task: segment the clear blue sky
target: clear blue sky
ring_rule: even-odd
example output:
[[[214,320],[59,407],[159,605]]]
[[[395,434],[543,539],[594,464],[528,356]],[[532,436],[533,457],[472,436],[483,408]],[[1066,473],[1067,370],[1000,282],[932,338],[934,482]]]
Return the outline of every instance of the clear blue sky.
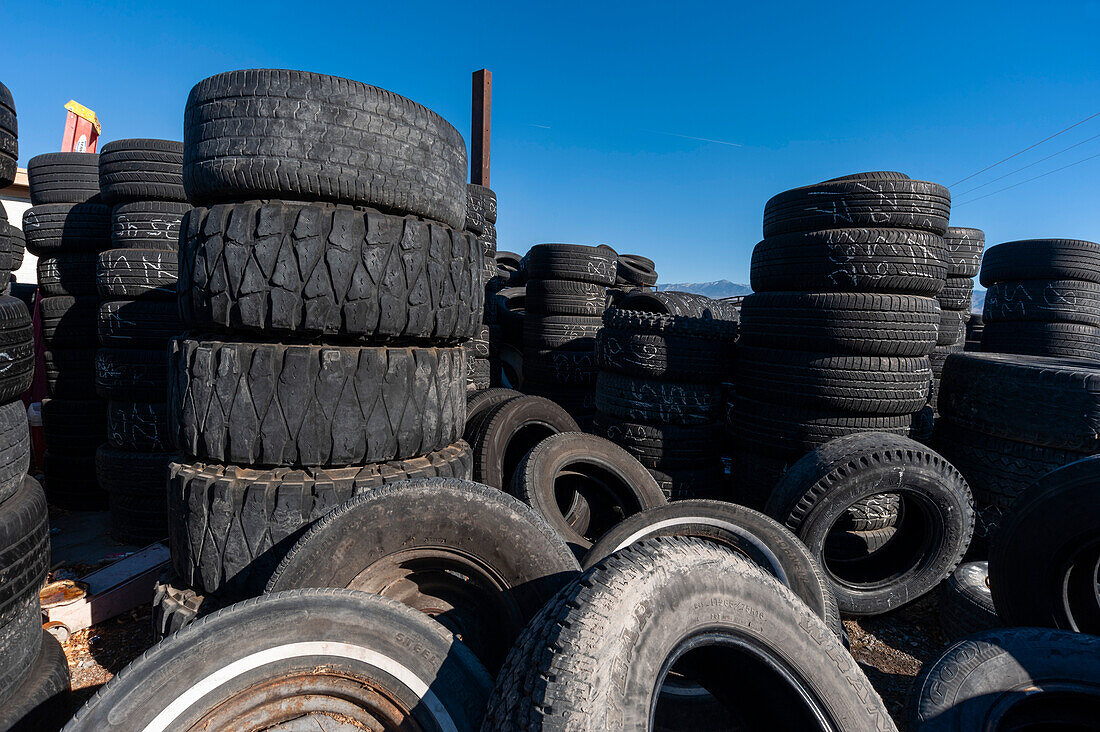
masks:
[[[522,252],[541,240],[601,243],[654,258],[664,282],[728,279],[747,283],[750,251],[760,237],[762,206],[777,191],[850,172],[891,168],[947,185],[1100,110],[1100,3],[930,3],[712,3],[232,2],[182,4],[36,1],[5,4],[3,81],[13,93],[20,118],[20,162],[59,146],[66,100],[74,98],[100,114],[106,140],[128,137],[182,138],[182,110],[191,85],[208,75],[237,68],[296,68],[344,76],[394,90],[434,109],[469,136],[471,71],[484,66],[494,71],[493,184],[500,200],[499,247]],[[990,242],[1041,236],[1100,239],[1100,161],[1100,157],[954,210],[953,224],[985,228]],[[965,196],[961,192],[1100,133],[1098,117],[952,190],[960,202],[1100,153],[1100,137]]]

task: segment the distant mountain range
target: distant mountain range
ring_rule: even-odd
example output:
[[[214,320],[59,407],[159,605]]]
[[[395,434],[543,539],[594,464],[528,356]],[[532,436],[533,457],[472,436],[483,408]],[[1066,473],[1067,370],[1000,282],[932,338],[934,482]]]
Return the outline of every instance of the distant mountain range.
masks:
[[[986,294],[986,290],[975,286],[972,295],[972,312],[980,313],[983,311]]]

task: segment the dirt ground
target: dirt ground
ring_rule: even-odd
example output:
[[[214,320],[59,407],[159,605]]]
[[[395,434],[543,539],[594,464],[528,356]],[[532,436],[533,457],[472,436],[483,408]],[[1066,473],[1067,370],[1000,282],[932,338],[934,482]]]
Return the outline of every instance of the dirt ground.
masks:
[[[873,618],[849,619],[844,622],[850,640],[852,653],[884,700],[888,709],[901,729],[910,687],[922,664],[934,658],[946,646],[938,626],[935,592],[893,613]],[[152,645],[151,607],[144,605],[127,614],[76,633],[64,645],[72,678],[75,708],[82,704],[115,674]]]

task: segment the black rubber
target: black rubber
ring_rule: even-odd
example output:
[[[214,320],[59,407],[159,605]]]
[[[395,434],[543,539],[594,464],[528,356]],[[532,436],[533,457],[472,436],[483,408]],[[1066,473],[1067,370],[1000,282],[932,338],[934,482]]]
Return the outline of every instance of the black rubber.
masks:
[[[17,298],[9,296],[0,297],[0,404],[18,397],[30,387],[33,379],[34,359],[33,327],[27,308],[23,302]]]
[[[842,228],[770,237],[758,243],[753,251],[750,270],[751,286],[755,292],[783,291],[884,293],[934,296],[943,289],[947,272],[942,238],[932,233],[900,229],[868,228]]]
[[[117,542],[143,547],[156,541],[163,541],[169,534],[166,487],[168,482],[169,470],[174,453],[148,451],[136,452],[104,444],[96,452],[96,474],[101,487],[108,493],[110,516],[110,534]]]
[[[44,370],[46,381],[47,394],[52,398],[79,399],[87,399],[95,390],[95,358],[97,352],[95,348],[58,348],[44,352]]]
[[[970,311],[972,305],[973,279],[966,277],[958,277],[948,276],[944,289],[936,296],[942,308],[949,310],[961,310]]]
[[[833,726],[851,730],[893,730],[893,723],[869,682],[833,633],[796,595],[765,572],[725,547],[695,538],[660,537],[627,547],[593,566],[562,590],[530,624],[513,649],[498,679],[486,716],[485,729],[497,730],[545,729],[547,719],[563,730],[655,729],[654,720],[668,714],[682,723],[682,701],[666,678],[669,668],[694,671],[690,678],[712,694],[712,702],[722,707],[722,722],[735,728],[801,729],[816,726],[802,700],[761,657],[782,659]],[[681,656],[689,648],[687,638],[708,649],[701,655]],[[587,669],[620,669],[614,674],[591,674]],[[690,663],[707,658],[717,661],[716,665]]]
[[[653,260],[640,255],[628,254],[620,254],[617,259],[616,280],[615,284],[620,286],[649,287],[656,285],[658,277]]]
[[[941,309],[941,315],[938,330],[937,345],[941,346],[950,345],[961,345],[965,342],[966,326],[970,316],[970,311]]]
[[[47,631],[39,630],[40,643],[36,659],[23,680],[8,700],[0,705],[0,728],[8,732],[41,732],[60,729],[69,719],[72,713],[70,694],[70,676],[65,653],[59,642]]]
[[[844,356],[808,351],[792,351],[767,348],[742,347],[737,350],[737,393],[751,399],[772,401],[796,406],[854,414],[865,414],[881,416],[911,414],[920,410],[927,402],[932,373],[927,357]]]
[[[39,257],[37,264],[37,277],[42,297],[49,297],[69,295],[76,296],[93,296],[97,295],[96,282],[96,257],[94,253],[81,252],[70,254],[62,254],[56,257]]]
[[[125,248],[108,250],[100,254],[96,263],[96,283],[99,296],[104,300],[170,300],[175,307],[178,273],[178,254],[172,250]]]
[[[648,468],[665,469],[677,469],[696,468],[716,459],[724,445],[723,425],[718,421],[699,425],[655,424],[616,418],[599,412],[595,417],[593,432],[612,441],[624,448]]]
[[[946,187],[931,182],[891,178],[870,178],[854,180],[833,180],[788,190],[774,196],[765,204],[763,229],[765,238],[788,233],[827,229],[881,227],[919,230],[942,236],[948,228],[951,196]]]
[[[12,224],[0,219],[0,275],[3,275],[5,283],[10,279],[10,275],[18,270],[21,266],[26,246],[25,236],[21,230]]]
[[[604,371],[599,374],[595,394],[595,404],[598,410],[610,416],[626,420],[656,423],[687,424],[704,424],[713,422],[720,418],[722,411],[722,398],[721,387],[714,383],[698,384],[669,382],[660,380],[629,377]]]
[[[616,304],[621,309],[663,315],[737,322],[739,318],[739,310],[735,305],[710,298],[699,294],[675,291],[651,291],[637,289],[630,292]]]
[[[747,346],[810,351],[822,351],[841,354],[890,356],[921,356],[930,354],[936,342],[941,309],[934,298],[906,295],[891,295],[872,293],[832,293],[766,292],[746,296],[741,305],[741,344]]]
[[[627,517],[666,503],[665,496],[646,468],[621,447],[603,438],[579,432],[555,434],[539,442],[523,459],[513,474],[508,491],[535,509],[568,544],[579,559],[610,529]],[[587,504],[591,516],[585,527],[575,526],[569,516],[578,496]]]
[[[600,368],[629,376],[696,382],[716,381],[728,375],[737,333],[737,324],[728,321],[656,314],[612,308],[603,314],[603,327],[597,337],[596,354]]]
[[[859,615],[873,615],[891,611],[931,591],[956,568],[969,544],[975,521],[970,491],[961,474],[937,453],[906,437],[872,432],[838,438],[807,454],[788,470],[768,500],[766,513],[782,522],[801,539],[826,571],[842,612]],[[826,542],[849,506],[859,500],[886,492],[897,494],[902,499],[901,514],[887,545],[855,561],[831,555]]]
[[[944,635],[950,642],[1000,626],[990,589],[988,563],[984,561],[962,563],[941,585],[938,600],[938,609],[940,625]]]
[[[983,250],[985,243],[985,233],[980,229],[957,227],[949,227],[944,235],[944,240],[949,277],[959,277],[972,278],[978,275],[981,267]]]
[[[483,259],[472,236],[434,222],[342,206],[271,201],[251,202],[192,209],[184,221],[180,257],[180,306],[184,319],[197,328],[213,327],[244,332],[275,332],[304,337],[403,339],[429,339],[434,346],[475,336],[481,322],[485,298],[480,278]]]
[[[275,570],[264,592],[313,587],[344,587],[390,596],[432,616],[462,639],[490,670],[497,670],[524,626],[561,587],[574,578],[580,569],[565,543],[543,518],[511,496],[474,482],[435,478],[397,483],[361,494],[331,511],[307,530]],[[459,579],[453,573],[462,571],[464,561],[484,572]]]
[[[107,509],[107,494],[99,485],[97,481],[94,451],[82,454],[54,454],[48,449],[43,458],[45,481],[45,487],[50,505],[68,510],[81,511],[99,511]]]
[[[564,280],[532,279],[527,282],[526,299],[526,311],[534,315],[577,315],[595,317],[601,316],[605,310],[607,297],[607,287],[601,284]]]
[[[990,729],[1034,729],[1085,730],[1095,726],[1100,700],[1095,680],[1100,677],[1100,638],[1036,628],[1007,628],[987,631],[955,643],[933,661],[925,664],[912,687],[906,718],[907,727],[914,732],[949,732],[974,728],[974,721],[979,720]]]
[[[465,222],[467,157],[464,142],[458,131],[435,112],[391,92],[347,79],[300,71],[261,69],[225,72],[200,81],[191,91],[184,112],[184,183],[188,200],[200,206],[214,201],[268,198],[360,204],[436,220],[460,230]]]
[[[100,348],[95,353],[95,390],[104,399],[126,399],[153,402],[166,400],[168,393],[167,350],[152,349]]]
[[[1006,625],[1043,626],[1094,635],[1100,634],[1100,595],[1097,591],[1097,568],[1100,564],[1100,506],[1096,499],[1095,488],[1100,471],[1100,458],[1093,457],[1075,462],[1045,475],[1018,497],[993,538],[989,556],[989,573],[994,602]]]
[[[183,146],[182,142],[154,139],[123,139],[109,142],[100,149],[99,182],[102,199],[109,204],[133,201],[149,201],[156,200],[178,202],[187,201],[182,180]]]
[[[573,244],[552,243],[535,245],[528,252],[529,263],[528,274],[530,279],[556,279],[595,283],[607,286],[615,284],[617,255],[610,248]]]
[[[173,565],[184,584],[209,593],[220,593],[232,598],[247,597],[262,591],[273,570],[305,527],[359,492],[368,491],[386,483],[415,478],[437,477],[470,479],[472,461],[469,445],[461,441],[422,457],[352,467],[249,469],[237,466],[196,462],[171,464],[168,486],[170,542]]]
[[[473,441],[473,435],[483,416],[499,404],[512,398],[523,397],[522,393],[513,389],[497,387],[475,391],[467,396],[466,420],[464,430],[464,439],[468,442]]]
[[[598,372],[596,352],[591,350],[523,349],[524,371],[524,382],[526,386],[543,385],[550,387],[554,385],[563,385],[586,386],[590,388],[595,384]]]
[[[470,432],[473,455],[473,476],[475,480],[498,489],[506,489],[525,455],[546,437],[563,432],[579,432],[580,428],[572,416],[561,406],[545,398],[534,396],[523,397],[504,400],[487,411]]]
[[[92,252],[107,248],[110,244],[111,208],[98,203],[60,203],[34,206],[24,211],[22,225],[26,240],[26,250],[37,256],[54,256],[65,253]]]
[[[143,300],[123,300],[105,301],[100,305],[97,318],[97,331],[100,344],[107,347],[119,347],[145,349],[165,348],[170,339],[181,334],[185,329],[175,302],[170,300]]]
[[[87,393],[87,399],[48,398],[42,401],[43,434],[48,448],[54,455],[90,455],[106,438],[106,403]]]
[[[193,622],[201,616],[209,614],[219,608],[216,598],[202,594],[182,583],[173,571],[167,570],[158,577],[153,587],[152,613],[154,642],[159,642]]]
[[[1100,360],[1100,327],[1089,326],[1076,323],[1050,322],[1026,322],[1010,321],[983,325],[979,338],[982,352],[1012,353],[1028,355],[1077,359]]]
[[[466,214],[464,230],[473,232],[479,235],[484,235],[497,220],[498,203],[495,193],[489,188],[477,184],[467,183],[466,188]]]
[[[171,451],[176,449],[171,434],[167,404],[163,402],[142,402],[123,400],[109,400],[107,407],[107,440],[112,446],[123,449],[147,452]]]
[[[544,350],[556,349],[593,351],[595,347],[595,338],[602,326],[601,316],[547,315],[539,316],[528,313],[523,319],[522,330],[524,347],[529,349]]]
[[[178,250],[182,222],[186,213],[191,210],[190,204],[164,201],[138,201],[115,205],[110,211],[110,248],[115,249],[131,248],[146,249],[159,249],[173,251]]]
[[[983,324],[1008,321],[1077,323],[1096,327],[1100,325],[1100,283],[1077,280],[1030,280],[998,282],[987,289],[983,313]]]
[[[70,152],[45,153],[31,158],[27,164],[27,172],[32,206],[54,203],[82,203],[99,196],[99,176],[98,171],[99,157],[98,153]]]
[[[999,244],[988,249],[984,256],[979,280],[983,286],[988,287],[999,282],[1033,279],[1061,280],[1081,280],[1100,284],[1100,244],[1088,241],[1059,239],[1036,239],[1015,241]]]
[[[447,721],[456,732],[478,732],[491,686],[489,674],[463,644],[432,620],[389,599],[349,590],[307,589],[279,593],[247,601],[204,617],[152,648],[111,679],[75,716],[67,728],[72,732],[115,732],[144,728],[173,704],[180,712],[170,716],[173,727],[186,728],[203,725],[211,729],[241,729],[279,726],[293,707],[291,719],[306,722],[302,709],[330,718],[333,714],[371,720],[371,726],[382,727],[368,708],[393,706],[403,711],[389,726],[440,730]],[[259,657],[268,661],[229,679],[219,678],[217,672]],[[205,694],[196,686],[204,679],[211,685]],[[429,700],[413,689],[430,690]]]
[[[99,309],[99,301],[97,296],[83,296],[78,298],[70,296],[45,297],[39,301],[43,344],[48,349],[73,348],[93,348],[99,344],[96,326]]]
[[[0,505],[19,490],[30,465],[30,438],[27,411],[22,401],[18,399],[0,406]]]
[[[0,82],[0,188],[10,186],[15,178],[17,170],[18,150],[18,126],[16,110],[10,90]]]

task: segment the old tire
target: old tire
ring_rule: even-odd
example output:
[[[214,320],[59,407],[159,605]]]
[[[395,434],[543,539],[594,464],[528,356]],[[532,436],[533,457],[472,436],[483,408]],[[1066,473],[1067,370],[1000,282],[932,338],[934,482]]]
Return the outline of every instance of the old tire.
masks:
[[[95,389],[97,394],[106,399],[117,399],[154,402],[167,400],[168,388],[168,350],[150,349],[100,348],[95,353]]]
[[[99,196],[99,154],[82,152],[57,152],[38,155],[27,161],[27,173],[32,205],[59,203],[82,203]]]
[[[108,250],[100,254],[96,263],[96,283],[98,294],[102,300],[175,300],[178,276],[178,256],[176,252],[160,249],[125,248]]]
[[[941,585],[938,600],[938,612],[941,629],[949,641],[953,642],[970,635],[1001,626],[990,590],[988,564],[984,561],[962,563]]]
[[[112,204],[125,201],[145,201],[158,200],[178,202],[186,201],[182,178],[183,146],[182,142],[156,139],[121,139],[108,143],[100,150],[99,171],[99,183],[102,197],[105,203]]]
[[[110,240],[110,224],[111,208],[99,203],[59,203],[33,206],[24,212],[22,224],[28,251],[37,256],[56,256],[63,253],[94,252],[107,247]]]
[[[110,211],[110,249],[124,249],[129,248],[174,251],[178,250],[182,222],[186,213],[191,210],[190,204],[164,201],[138,201],[115,205]]]
[[[0,728],[12,732],[33,732],[60,729],[71,717],[70,676],[65,653],[59,642],[47,631],[41,630],[37,657],[23,681],[8,700],[0,705]]]
[[[545,438],[557,433],[581,431],[576,422],[561,406],[545,398],[532,396],[504,400],[487,412],[473,432],[471,444],[474,458],[473,467],[474,480],[501,490],[507,489],[526,454]]]

